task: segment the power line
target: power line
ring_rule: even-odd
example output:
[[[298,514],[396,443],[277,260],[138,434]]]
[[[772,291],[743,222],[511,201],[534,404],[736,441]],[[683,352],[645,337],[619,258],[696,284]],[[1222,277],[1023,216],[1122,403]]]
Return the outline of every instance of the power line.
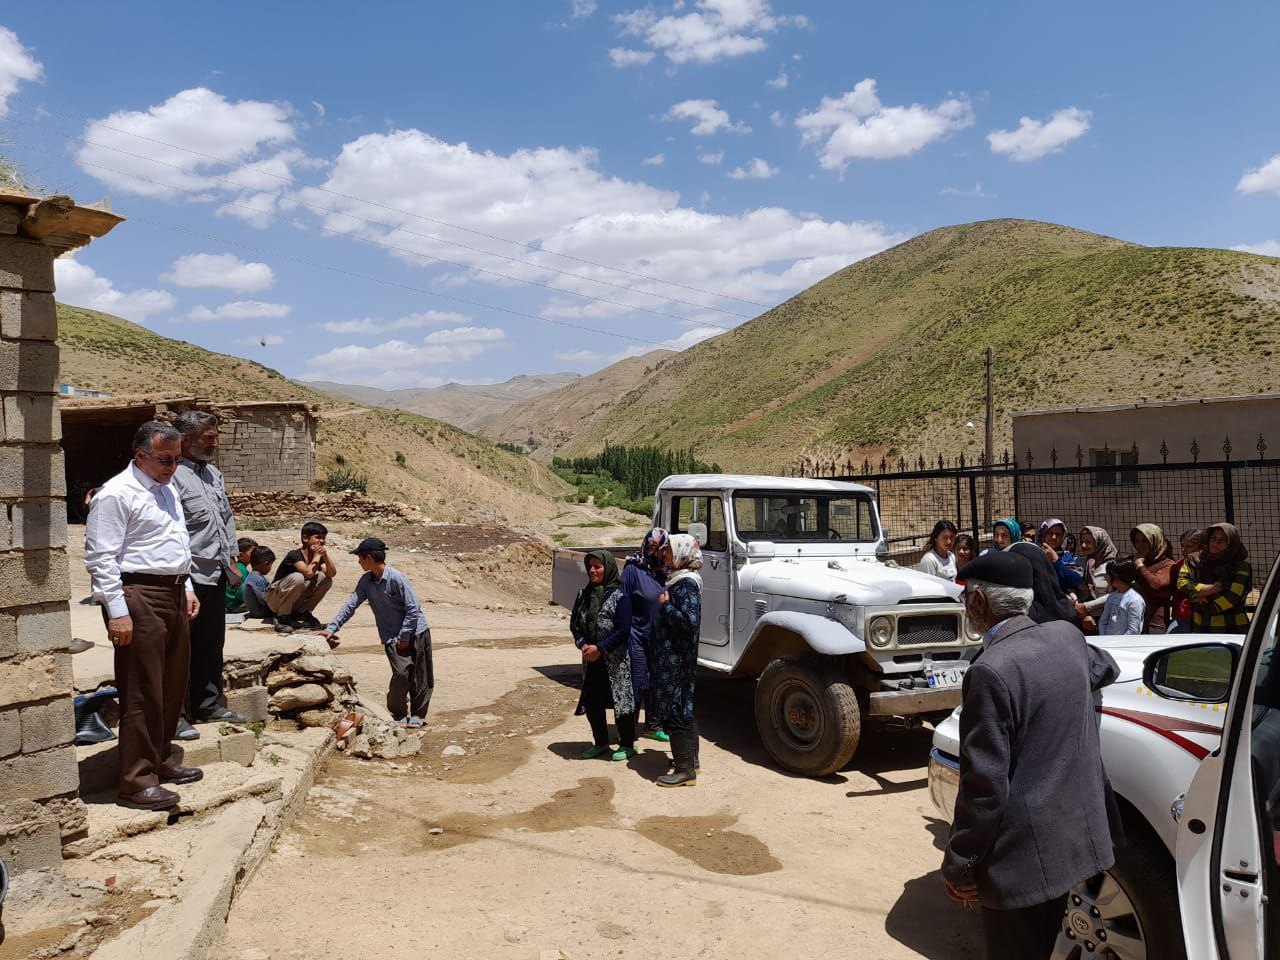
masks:
[[[690,319],[641,306],[563,289],[544,282],[514,276],[438,257],[408,248],[310,223],[236,201],[225,200],[224,205],[242,208],[260,216],[265,216],[306,229],[321,232],[432,261],[490,274],[506,279],[597,302],[621,307],[629,311],[638,311],[688,324],[722,330],[729,330],[734,328],[708,321]],[[167,189],[175,189],[173,185],[81,159],[78,163]],[[15,146],[52,156],[52,152],[31,144],[15,144]]]
[[[592,260],[548,249],[536,244],[495,235],[440,219],[404,210],[376,201],[344,193],[321,186],[312,186],[308,188],[346,200],[363,204],[500,242],[524,247],[535,252],[543,253],[643,280],[681,288],[726,300],[731,300],[758,307],[769,308],[768,304],[732,295],[704,289],[677,281],[667,280]],[[98,124],[104,129],[180,151],[231,167],[237,162],[112,126],[104,122],[65,111],[48,108],[12,93],[9,99],[26,104],[34,109],[86,123]],[[259,169],[260,174],[293,186],[292,178]],[[500,257],[504,255],[486,251],[482,251]],[[387,228],[393,225],[378,222]]]

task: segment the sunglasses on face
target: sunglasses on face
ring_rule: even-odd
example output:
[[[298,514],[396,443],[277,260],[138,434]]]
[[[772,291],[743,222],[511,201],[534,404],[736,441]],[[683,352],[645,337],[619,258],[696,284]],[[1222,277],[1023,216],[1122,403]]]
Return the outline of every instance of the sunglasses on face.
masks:
[[[178,462],[178,458],[172,457],[158,457],[153,454],[141,450],[143,456],[151,460],[164,467],[175,466]]]

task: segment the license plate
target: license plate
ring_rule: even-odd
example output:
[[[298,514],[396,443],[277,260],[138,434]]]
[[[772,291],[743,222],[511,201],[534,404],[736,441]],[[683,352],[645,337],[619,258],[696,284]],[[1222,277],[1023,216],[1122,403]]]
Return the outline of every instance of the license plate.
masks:
[[[962,661],[957,663],[944,666],[934,665],[927,667],[925,672],[928,686],[933,689],[940,689],[956,687],[960,686],[969,664]]]

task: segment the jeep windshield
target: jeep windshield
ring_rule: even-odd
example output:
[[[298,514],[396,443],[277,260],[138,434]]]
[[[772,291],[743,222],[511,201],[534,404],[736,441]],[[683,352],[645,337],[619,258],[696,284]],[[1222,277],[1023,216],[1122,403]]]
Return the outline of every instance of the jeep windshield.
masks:
[[[760,493],[734,495],[733,506],[737,535],[742,541],[805,542],[843,541],[853,543],[872,543],[880,539],[872,499],[868,494],[832,494]]]

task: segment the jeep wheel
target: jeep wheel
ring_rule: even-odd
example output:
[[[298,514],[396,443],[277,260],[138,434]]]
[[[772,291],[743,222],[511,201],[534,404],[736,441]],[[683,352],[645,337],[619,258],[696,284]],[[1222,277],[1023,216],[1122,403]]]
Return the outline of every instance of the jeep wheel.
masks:
[[[809,662],[790,660],[775,660],[768,665],[758,681],[755,692],[755,713],[758,730],[766,749],[779,765],[792,772],[815,777],[829,775],[844,766],[854,754],[860,736],[860,714],[854,690],[849,684],[824,672]]]
[[[1116,851],[1116,864],[1109,870],[1078,885],[1070,893],[1062,927],[1051,960],[1073,960],[1097,957],[1113,960],[1185,960],[1177,897],[1170,857],[1152,836],[1138,835]]]

